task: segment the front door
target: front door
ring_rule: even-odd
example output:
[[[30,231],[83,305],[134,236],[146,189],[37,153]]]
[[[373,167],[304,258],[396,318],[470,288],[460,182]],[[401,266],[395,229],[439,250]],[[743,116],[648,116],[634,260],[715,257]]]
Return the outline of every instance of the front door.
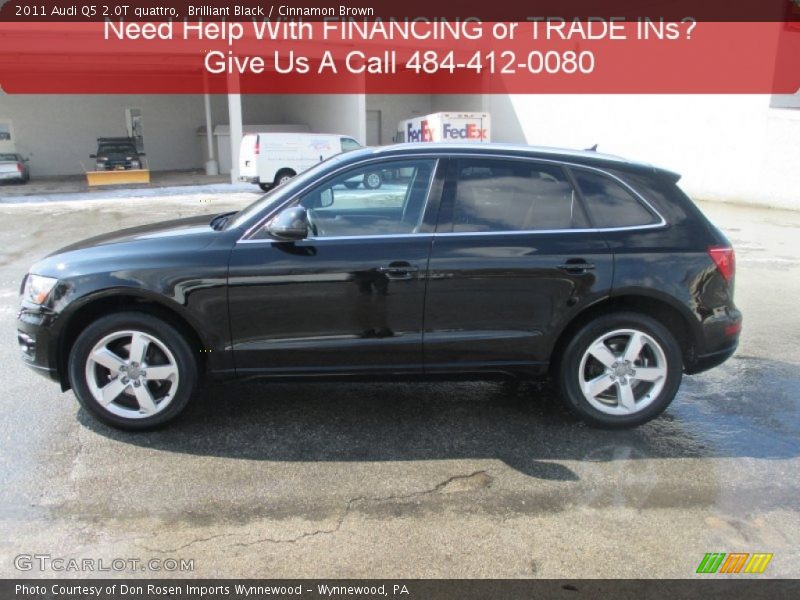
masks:
[[[433,218],[425,214],[439,204],[427,200],[438,161],[428,158],[373,162],[332,176],[292,202],[306,208],[312,230],[308,238],[297,243],[271,240],[265,231],[237,244],[232,253],[229,277],[229,305],[234,355],[238,374],[344,374],[364,371],[395,372],[422,368],[422,327],[426,272],[432,238]],[[377,174],[382,184],[375,190],[364,186],[365,176]]]
[[[555,335],[570,315],[611,290],[614,259],[600,233],[591,230],[578,196],[566,172],[556,164],[517,159],[464,158],[450,162],[440,216],[429,264],[429,280],[425,314],[425,366],[427,372],[494,369],[502,371],[541,371],[547,363]]]

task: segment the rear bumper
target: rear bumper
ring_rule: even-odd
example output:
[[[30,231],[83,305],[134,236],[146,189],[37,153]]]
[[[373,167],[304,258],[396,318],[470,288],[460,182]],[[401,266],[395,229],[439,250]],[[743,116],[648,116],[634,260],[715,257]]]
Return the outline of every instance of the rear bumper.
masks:
[[[730,358],[734,353],[738,346],[738,338],[735,343],[728,347],[714,352],[697,356],[689,367],[687,365],[686,374],[694,374],[703,372],[718,366]]]
[[[702,372],[718,366],[730,358],[738,347],[740,333],[742,325],[742,317],[741,312],[735,309],[729,309],[722,315],[708,318],[703,325],[703,337],[700,348],[704,350],[696,355],[688,362],[684,370],[688,375]]]
[[[255,184],[259,184],[260,180],[258,176],[241,176],[237,179],[242,182],[250,183]]]

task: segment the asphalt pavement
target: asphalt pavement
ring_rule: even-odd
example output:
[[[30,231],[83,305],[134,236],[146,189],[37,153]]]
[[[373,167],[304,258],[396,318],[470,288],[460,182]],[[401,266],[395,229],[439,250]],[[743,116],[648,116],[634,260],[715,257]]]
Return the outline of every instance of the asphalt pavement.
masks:
[[[19,359],[15,331],[19,284],[29,265],[41,256],[75,240],[126,226],[242,207],[257,197],[253,193],[183,192],[179,195],[20,205],[0,204],[0,465],[0,577],[120,576],[269,577],[691,577],[706,552],[767,552],[775,555],[762,577],[800,577],[800,310],[800,213],[702,203],[701,208],[728,234],[737,249],[737,302],[745,317],[740,349],[732,360],[711,372],[686,378],[675,402],[661,418],[632,431],[599,431],[580,424],[564,411],[547,383],[269,383],[253,381],[211,386],[172,427],[153,433],[122,433],[92,421],[68,392],[28,370]],[[191,561],[191,571],[136,570],[67,572],[38,568],[21,572],[19,557],[33,554],[101,561],[107,566],[115,559]]]

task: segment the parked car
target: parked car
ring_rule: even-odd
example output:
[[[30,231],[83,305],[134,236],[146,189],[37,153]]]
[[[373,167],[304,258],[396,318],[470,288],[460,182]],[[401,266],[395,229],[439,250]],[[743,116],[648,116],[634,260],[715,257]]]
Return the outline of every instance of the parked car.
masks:
[[[146,154],[138,151],[135,139],[123,137],[115,138],[111,137],[109,138],[97,138],[98,146],[96,153],[89,156],[96,159],[96,170],[100,171],[107,170],[125,170],[142,169],[142,158]]]
[[[295,133],[254,133],[243,136],[240,146],[239,161],[239,181],[257,184],[264,192],[285,183],[298,174],[323,161],[337,154],[362,148],[354,138],[337,134]],[[379,188],[382,182],[374,173],[362,178],[364,186],[373,189]],[[349,187],[356,188],[362,180],[348,182]]]
[[[591,424],[609,427],[632,427],[660,415],[675,397],[683,374],[697,373],[724,362],[736,349],[742,318],[734,303],[734,253],[730,244],[676,185],[679,176],[669,171],[592,152],[495,145],[419,144],[360,150],[339,155],[304,172],[240,212],[189,218],[109,233],[63,248],[35,264],[23,281],[17,334],[25,363],[73,391],[84,408],[97,418],[119,428],[140,429],[162,424],[178,416],[205,378],[263,377],[375,377],[420,378],[505,376],[519,378],[552,376],[568,409]],[[380,190],[350,189],[344,183],[372,172],[405,174]]]
[[[30,178],[27,158],[23,158],[20,154],[14,153],[0,153],[0,181],[10,181],[24,183],[28,182]]]

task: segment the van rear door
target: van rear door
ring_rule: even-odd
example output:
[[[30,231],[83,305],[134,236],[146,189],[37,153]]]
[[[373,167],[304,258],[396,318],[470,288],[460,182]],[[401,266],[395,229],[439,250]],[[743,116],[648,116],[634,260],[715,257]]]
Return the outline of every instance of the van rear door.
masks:
[[[258,134],[245,134],[242,139],[239,156],[239,176],[240,180],[247,181],[251,183],[258,183],[258,167],[257,163],[260,147]]]

